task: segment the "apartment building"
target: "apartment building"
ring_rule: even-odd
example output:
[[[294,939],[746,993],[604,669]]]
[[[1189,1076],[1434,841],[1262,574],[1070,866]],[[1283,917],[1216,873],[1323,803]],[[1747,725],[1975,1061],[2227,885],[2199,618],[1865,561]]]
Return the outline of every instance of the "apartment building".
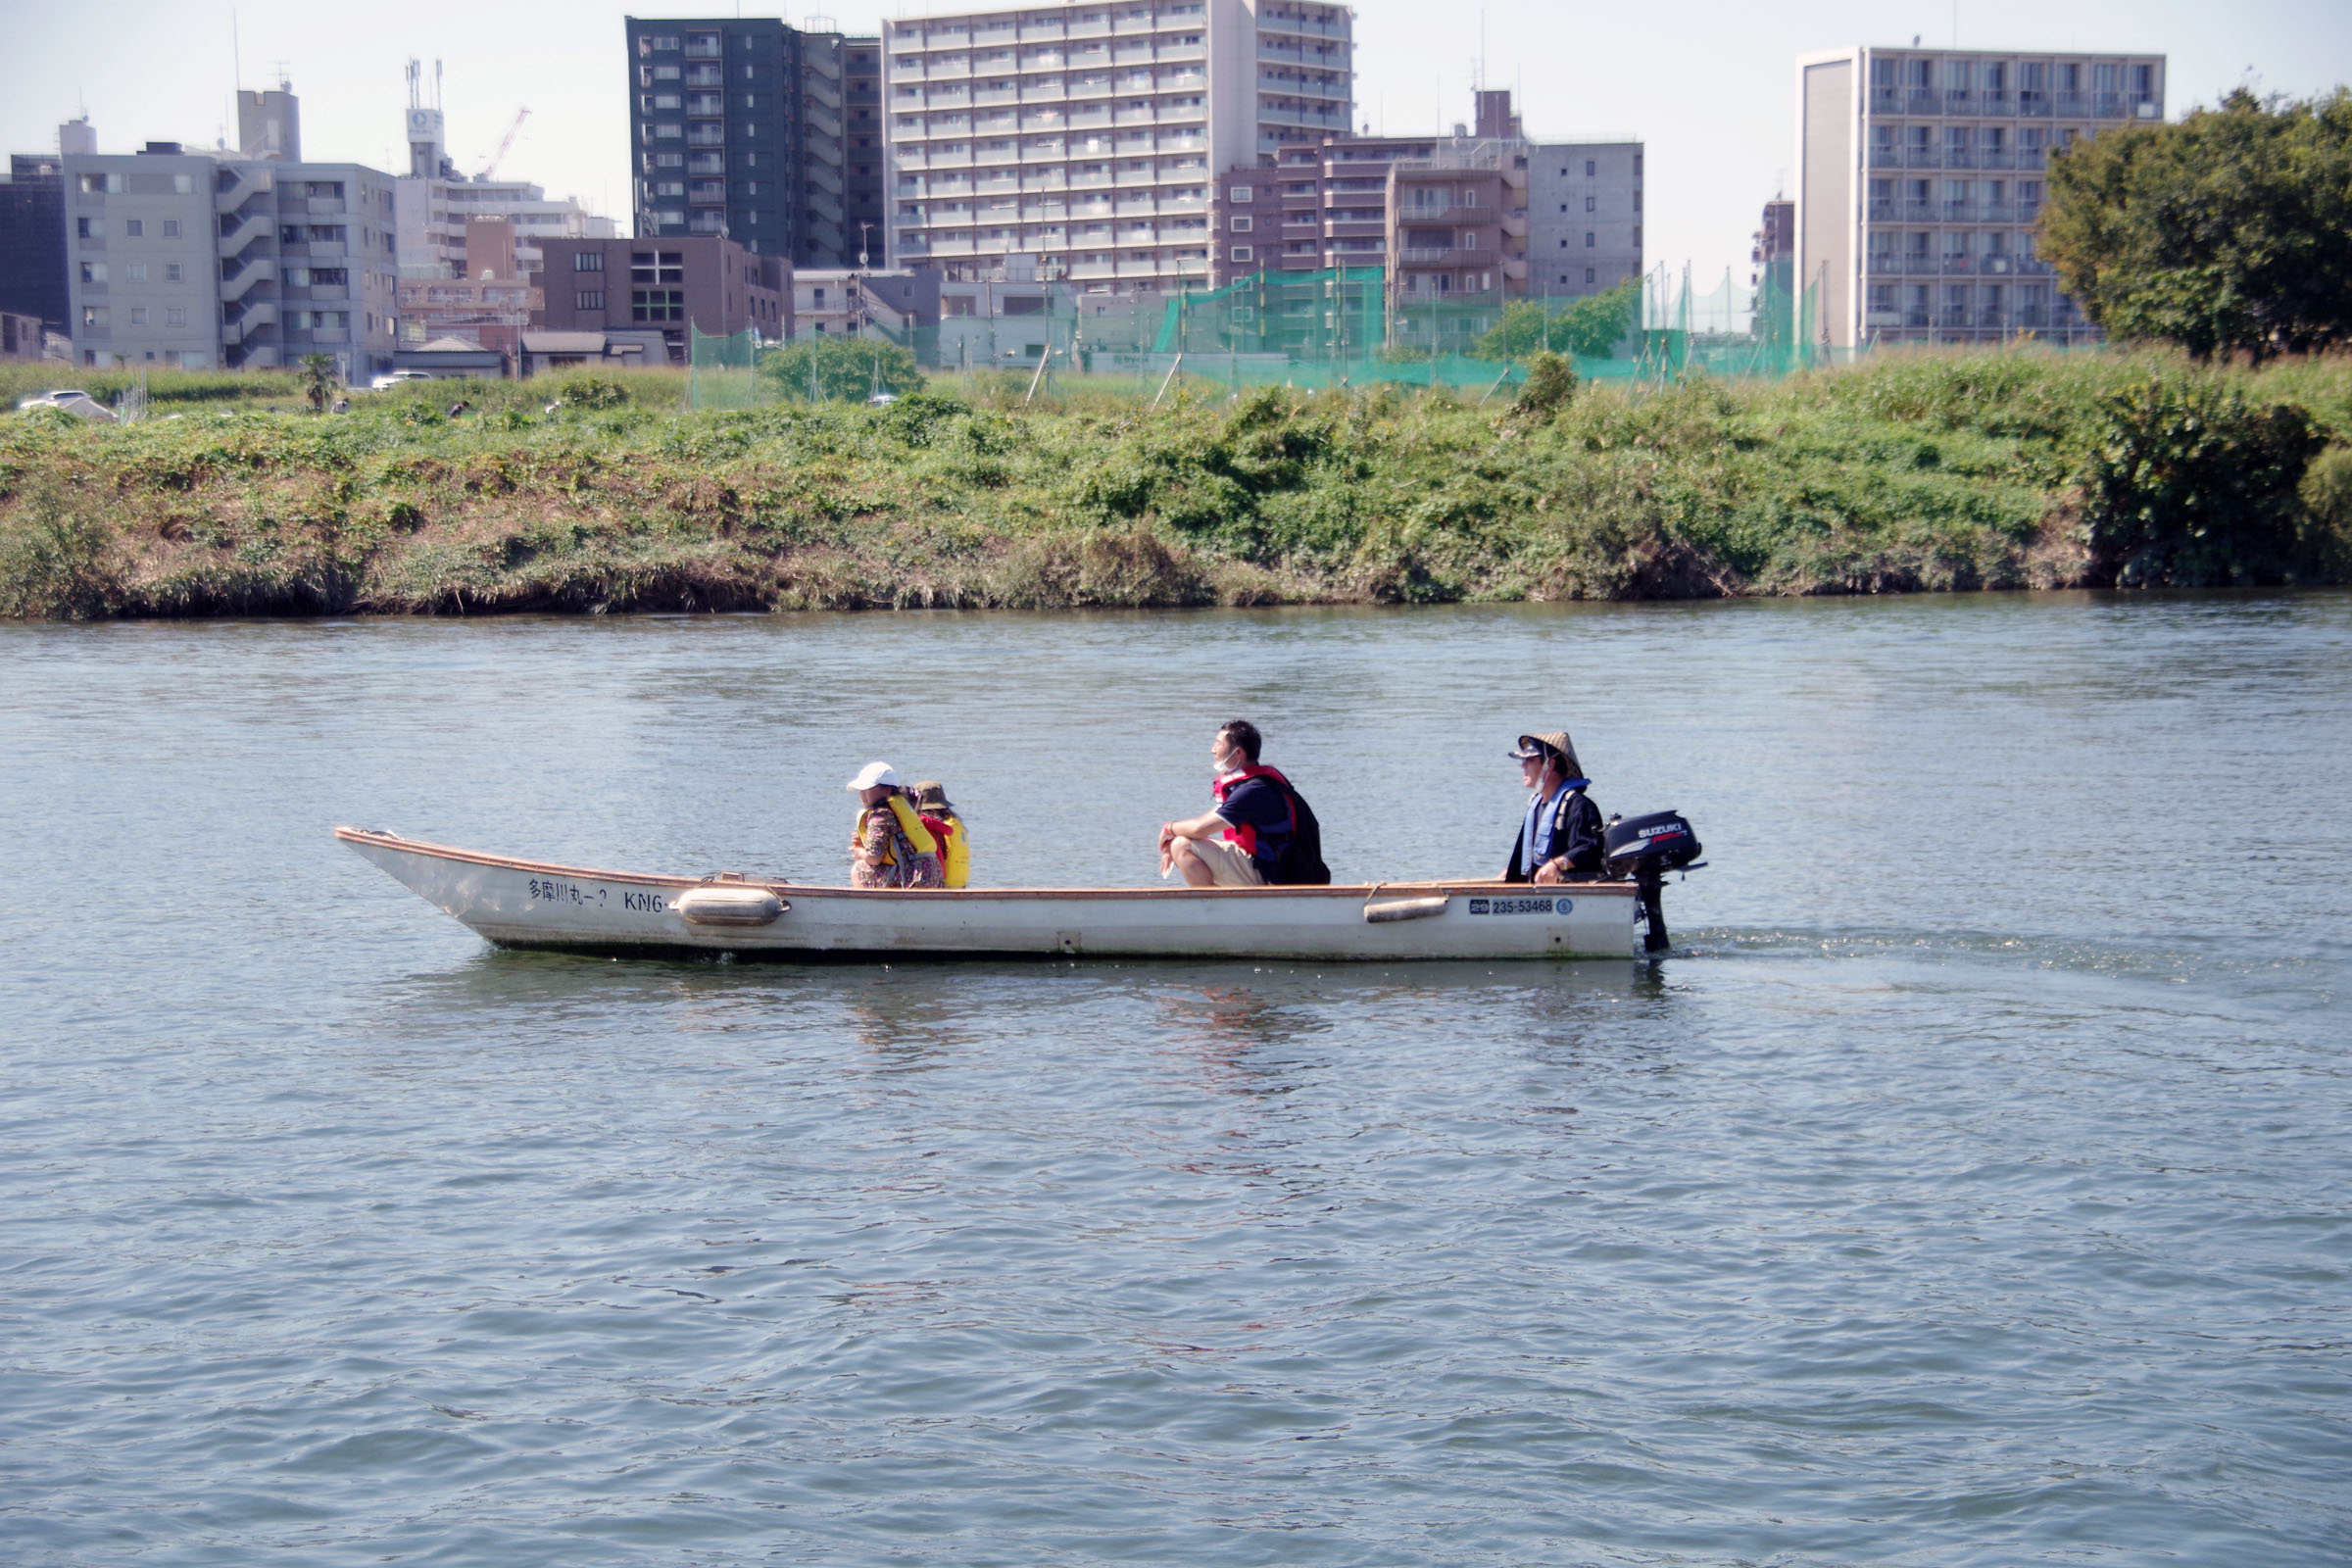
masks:
[[[2105,126],[2163,119],[2166,61],[2161,55],[1855,47],[1800,57],[1797,63],[1796,287],[1819,286],[1818,318],[1833,349],[1888,341],[1970,342],[2029,333],[2060,341],[2087,341],[2098,336],[2073,302],[2058,293],[2033,243],[2049,154]]]
[[[793,27],[777,19],[628,20],[624,22],[632,71],[631,130],[635,162],[635,231],[639,237],[725,236],[751,252],[816,268],[855,266],[862,222],[870,234],[880,220],[883,159],[879,155],[879,40]]]
[[[792,336],[793,265],[782,256],[758,254],[717,234],[627,239],[557,239],[544,243],[542,269],[528,279],[544,300],[530,322],[534,332],[602,333],[609,339],[635,340],[646,344],[645,363],[688,364],[690,327],[708,336],[724,336],[755,328],[763,339],[782,340]]]
[[[1391,185],[1394,167],[1466,158],[1482,147],[1525,175],[1495,219],[1506,242],[1498,244],[1499,291],[1558,298],[1596,292],[1642,273],[1643,146],[1631,137],[1599,141],[1533,140],[1525,135],[1507,89],[1478,92],[1475,122],[1456,124],[1452,137],[1328,137],[1315,147],[1290,147],[1262,156],[1258,168],[1230,170],[1219,177],[1212,201],[1213,281],[1220,286],[1255,272],[1278,273],[1391,265]],[[1436,187],[1424,179],[1413,187],[1425,192]]]
[[[1524,294],[1527,275],[1529,151],[1522,142],[1465,140],[1441,144],[1429,158],[1400,159],[1391,166],[1388,217],[1388,299],[1392,345],[1459,353],[1498,321],[1504,297]]]
[[[288,367],[314,352],[331,355],[347,380],[391,368],[398,266],[392,176],[357,164],[294,162],[187,151],[175,142],[151,142],[136,155],[69,154],[64,157],[70,325],[77,361],[85,366]]]
[[[12,155],[6,184],[0,184],[0,309],[38,318],[47,332],[67,333],[68,306],[67,266],[63,153]],[[88,126],[69,124],[61,129],[69,133]]]
[[[950,278],[1003,275],[1010,258],[1032,258],[1037,275],[1112,289],[1151,288],[1211,276],[1210,191],[1213,173],[1348,133],[1352,108],[1352,12],[1347,7],[1287,0],[1074,0],[1064,3],[886,22],[882,48],[890,160],[890,256],[894,267],[937,261]]]

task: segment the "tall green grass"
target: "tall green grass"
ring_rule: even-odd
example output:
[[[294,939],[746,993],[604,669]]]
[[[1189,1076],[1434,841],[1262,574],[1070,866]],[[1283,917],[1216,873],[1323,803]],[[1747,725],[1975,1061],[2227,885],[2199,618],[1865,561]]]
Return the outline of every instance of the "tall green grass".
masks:
[[[1229,394],[1193,384],[1102,386],[984,373],[876,409],[850,404],[680,413],[684,372],[635,371],[619,407],[545,409],[552,382],[442,384],[357,399],[346,416],[256,412],[256,399],[179,401],[134,427],[88,426],[61,415],[0,416],[0,612],[19,615],[449,612],[524,609],[1156,605],[1666,597],[2065,586],[2120,581],[2341,581],[2352,549],[2352,362],[2317,361],[2252,371],[2197,369],[2171,358],[2010,353],[1918,353],[1783,383],[1579,389],[1562,401],[1491,402],[1431,388]],[[2199,493],[2195,463],[2245,473],[2236,507],[2264,513],[2238,551],[2230,515],[2129,520]],[[2176,428],[2242,405],[2244,429]],[[2235,465],[2260,427],[2268,466]]]

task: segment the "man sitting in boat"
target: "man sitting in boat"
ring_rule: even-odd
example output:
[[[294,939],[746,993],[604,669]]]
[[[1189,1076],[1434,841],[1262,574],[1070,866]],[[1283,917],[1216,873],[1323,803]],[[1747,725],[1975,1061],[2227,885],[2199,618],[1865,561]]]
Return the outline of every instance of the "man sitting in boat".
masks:
[[[938,888],[944,885],[944,869],[937,839],[924,823],[894,769],[886,762],[874,760],[845,786],[859,796],[861,807],[852,841],[852,885],[860,888]]]
[[[932,828],[935,837],[943,838],[944,885],[950,889],[960,889],[968,885],[969,851],[965,826],[956,809],[945,795],[943,783],[935,780],[917,781],[913,788],[914,804],[926,826]]]
[[[1600,812],[1585,793],[1591,781],[1584,774],[1567,732],[1521,735],[1510,756],[1520,761],[1523,783],[1533,792],[1504,875],[1506,881],[1550,884],[1573,878],[1599,876],[1602,869],[1603,827]]]
[[[1328,883],[1330,874],[1321,861],[1319,827],[1309,807],[1281,773],[1258,762],[1263,737],[1251,722],[1237,719],[1222,726],[1211,741],[1215,808],[1199,817],[1163,824],[1159,837],[1162,876],[1173,866],[1191,887],[1245,887],[1274,884]]]

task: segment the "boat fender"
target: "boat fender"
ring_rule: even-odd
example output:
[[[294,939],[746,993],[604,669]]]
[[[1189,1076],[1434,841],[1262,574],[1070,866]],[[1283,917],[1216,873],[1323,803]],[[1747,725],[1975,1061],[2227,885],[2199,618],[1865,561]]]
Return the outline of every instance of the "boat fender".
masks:
[[[770,925],[790,906],[773,892],[763,887],[745,885],[705,885],[684,893],[670,906],[686,920],[697,925],[751,927]]]
[[[1376,903],[1368,902],[1364,906],[1364,918],[1367,923],[1383,923],[1431,917],[1444,913],[1450,902],[1450,895],[1394,899]]]

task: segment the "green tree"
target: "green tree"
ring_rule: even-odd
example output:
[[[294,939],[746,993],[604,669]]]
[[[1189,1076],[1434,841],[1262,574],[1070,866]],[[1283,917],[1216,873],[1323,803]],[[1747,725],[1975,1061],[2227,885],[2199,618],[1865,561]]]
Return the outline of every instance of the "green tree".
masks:
[[[300,384],[314,411],[323,413],[337,388],[338,380],[336,362],[331,355],[315,352],[304,356],[299,363]]]
[[[2242,353],[2256,361],[2280,353],[2302,353],[2352,340],[2352,91],[2340,87],[2324,100],[2264,102],[2242,89],[2174,124],[2120,127],[2076,143],[2053,158],[2037,244],[2066,291],[2082,302],[2087,317],[2115,338],[2176,342],[2200,360]]]
[[[1551,312],[1544,301],[1524,300],[1506,304],[1501,321],[1479,339],[1473,350],[1479,358],[1524,361],[1539,353],[1571,354],[1591,359],[1614,357],[1635,327],[1642,288],[1637,277],[1601,292],[1570,301]]]
[[[776,378],[785,396],[817,401],[863,401],[877,390],[902,395],[921,390],[924,381],[911,351],[880,337],[819,335],[797,340],[761,356],[760,372]]]

